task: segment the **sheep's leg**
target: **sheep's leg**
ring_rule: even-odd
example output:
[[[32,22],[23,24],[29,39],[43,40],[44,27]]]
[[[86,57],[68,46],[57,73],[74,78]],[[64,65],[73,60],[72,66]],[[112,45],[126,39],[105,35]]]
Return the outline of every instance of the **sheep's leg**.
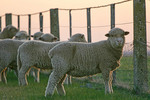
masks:
[[[5,70],[2,72],[2,82],[6,84],[7,84],[7,80]]]
[[[112,84],[109,84],[113,81],[110,81],[110,76],[112,75],[109,70],[104,70],[103,69],[102,74],[105,84],[105,94],[110,93],[112,93],[112,87],[110,85]]]
[[[35,77],[35,82],[39,83],[40,81],[39,75],[40,71],[40,69],[34,69],[35,74],[34,79]]]
[[[4,68],[2,68],[0,70],[1,74],[0,78],[1,76],[1,81],[6,84],[7,84],[6,73],[7,72],[5,72],[7,68],[2,69]]]
[[[64,89],[63,82],[66,77],[66,75],[63,76],[63,77],[57,85],[56,89],[57,87],[57,93],[60,95],[65,95],[66,94]]]
[[[113,74],[112,76],[113,72],[114,71],[110,71],[109,78],[109,80],[110,92],[113,93],[112,84],[113,78]]]
[[[59,81],[60,79],[61,81],[62,77],[66,74],[64,74],[60,72],[59,74],[59,71],[55,71],[55,69],[51,74],[49,78],[48,82],[45,93],[45,96],[52,96],[54,93],[55,88],[57,84]],[[59,86],[60,88],[60,85]],[[58,89],[58,91],[59,91],[59,90]],[[64,95],[65,95],[65,94],[64,93]]]
[[[19,71],[18,76],[19,85],[25,86],[23,85],[28,85],[27,78],[26,77],[26,73],[29,71],[30,67],[24,66],[23,65]]]
[[[71,76],[69,75],[67,75],[67,76],[64,83],[67,84],[72,84],[71,80]]]

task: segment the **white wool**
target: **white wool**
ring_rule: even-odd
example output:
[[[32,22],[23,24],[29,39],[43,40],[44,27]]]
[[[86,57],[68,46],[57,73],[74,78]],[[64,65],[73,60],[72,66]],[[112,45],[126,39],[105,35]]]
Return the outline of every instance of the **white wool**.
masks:
[[[50,62],[50,58],[48,57],[48,53],[50,49],[51,49],[58,44],[63,43],[61,42],[52,42],[52,43],[37,41],[31,41],[27,42],[20,46],[18,50],[17,61],[18,68],[19,72],[18,80],[19,80],[20,85],[27,85],[27,81],[25,76],[26,76],[27,71],[32,67],[34,67],[42,69],[52,69],[51,63]],[[84,36],[85,35],[77,33],[79,34],[77,36],[76,34],[76,38],[73,36],[70,38],[74,37],[74,38],[76,42],[80,41],[84,42],[86,41]],[[79,39],[76,39],[77,38]]]
[[[122,58],[122,51],[125,41],[125,40],[124,36],[128,34],[130,32],[126,32],[121,29],[117,28],[113,28],[108,34],[105,35],[109,38],[108,39],[104,41],[100,41],[95,43],[72,43],[70,42],[62,43],[56,46],[50,50],[48,54],[51,59],[52,66],[53,70],[49,78],[49,79],[45,93],[45,96],[49,95],[53,95],[56,86],[57,90],[57,92],[61,95],[65,95],[65,91],[62,83],[66,74],[76,77],[82,77],[92,75],[94,75],[98,73],[102,73],[103,78],[105,83],[105,93],[113,93],[112,84],[112,73],[118,66],[119,68],[120,60],[121,56]]]

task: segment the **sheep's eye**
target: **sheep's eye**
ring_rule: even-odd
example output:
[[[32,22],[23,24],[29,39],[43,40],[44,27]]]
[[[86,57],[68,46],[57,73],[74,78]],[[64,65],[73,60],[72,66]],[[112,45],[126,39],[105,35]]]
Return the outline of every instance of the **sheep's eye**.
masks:
[[[111,35],[111,37],[114,37],[114,35]]]

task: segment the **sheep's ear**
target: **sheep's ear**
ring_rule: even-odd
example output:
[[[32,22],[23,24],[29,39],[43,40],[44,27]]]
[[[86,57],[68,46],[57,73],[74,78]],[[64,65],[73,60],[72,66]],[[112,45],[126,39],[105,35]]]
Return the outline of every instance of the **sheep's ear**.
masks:
[[[84,38],[84,35],[81,35],[81,38]]]
[[[53,40],[56,41],[59,39],[56,37],[54,37]]]
[[[125,31],[125,35],[128,35],[130,33],[127,31]]]
[[[110,34],[108,33],[104,35],[107,37],[110,37]]]
[[[39,40],[42,40],[41,36],[40,38],[39,36]]]
[[[8,28],[8,30],[10,30],[12,26],[9,25]]]

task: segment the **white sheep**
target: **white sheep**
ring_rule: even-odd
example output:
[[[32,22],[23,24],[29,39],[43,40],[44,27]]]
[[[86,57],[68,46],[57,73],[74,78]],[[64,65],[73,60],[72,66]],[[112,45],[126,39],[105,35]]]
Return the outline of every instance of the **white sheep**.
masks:
[[[33,37],[34,40],[39,40],[40,36],[44,34],[43,32],[35,32],[37,33],[33,33],[35,34],[30,36]]]
[[[23,41],[10,39],[7,39],[0,41],[0,70],[2,83],[3,82],[7,84],[7,80],[6,77],[5,72],[7,68],[8,67],[14,70],[15,70],[16,74],[17,72],[17,66],[16,68],[17,64],[16,65],[17,57],[17,50],[19,46],[23,43],[25,42]]]
[[[109,38],[106,40],[94,43],[74,43],[68,42],[60,44],[51,49],[48,54],[51,60],[53,70],[49,78],[45,93],[45,96],[52,96],[56,86],[57,91],[59,95],[65,95],[65,91],[64,89],[63,82],[66,76],[66,74],[70,75],[74,77],[81,77],[85,76],[94,75],[98,73],[102,73],[103,78],[105,83],[105,93],[113,93],[112,84],[112,73],[118,66],[119,68],[120,60],[121,56],[122,58],[122,52],[125,41],[125,35],[129,34],[129,32],[126,32],[119,28],[113,28],[113,29],[109,31],[110,32],[104,36],[107,36]]]
[[[24,40],[18,40],[8,39],[4,39],[6,40],[1,40],[0,43],[0,71],[1,75],[0,76],[2,77],[2,81],[5,83],[7,83],[6,75],[5,75],[6,73],[5,72],[7,68],[13,69],[16,73],[16,75],[18,75],[17,72],[18,74],[17,67],[17,51],[20,45],[24,43],[25,42],[27,42],[27,39],[26,41]],[[21,34],[25,32],[22,31],[22,32],[18,34]],[[55,38],[57,37],[52,36]],[[55,39],[50,39],[53,40]],[[53,42],[52,40],[51,42]]]
[[[45,33],[45,34],[41,32],[36,32],[33,37],[35,37],[32,39],[36,40],[40,40],[46,42],[53,42],[57,41],[57,36],[56,38],[53,34],[49,33]],[[36,82],[39,82],[39,73],[40,69],[31,68],[30,73],[34,78]]]
[[[63,42],[57,41],[59,42],[52,42],[52,43],[36,41],[29,41],[31,42],[27,42],[20,46],[18,50],[17,60],[18,72],[19,72],[18,76],[18,80],[20,85],[27,85],[28,83],[27,84],[26,74],[31,67],[33,67],[43,69],[52,69],[52,68],[49,57],[48,58],[48,53],[50,49],[54,47],[56,45]],[[73,35],[69,41],[73,41],[76,40],[78,42],[86,42],[85,38],[83,34],[78,34],[80,33]],[[36,79],[39,80],[39,79],[40,78]]]
[[[14,37],[14,39],[19,40],[28,40],[29,37],[26,31],[19,31],[19,33],[18,31]]]
[[[0,39],[13,38],[13,36],[15,36],[18,31],[19,30],[15,27],[11,25],[7,25],[3,30],[4,31],[0,32]]]
[[[47,33],[43,34],[39,37],[39,40],[47,42],[57,41],[57,36],[56,38],[53,34]]]

